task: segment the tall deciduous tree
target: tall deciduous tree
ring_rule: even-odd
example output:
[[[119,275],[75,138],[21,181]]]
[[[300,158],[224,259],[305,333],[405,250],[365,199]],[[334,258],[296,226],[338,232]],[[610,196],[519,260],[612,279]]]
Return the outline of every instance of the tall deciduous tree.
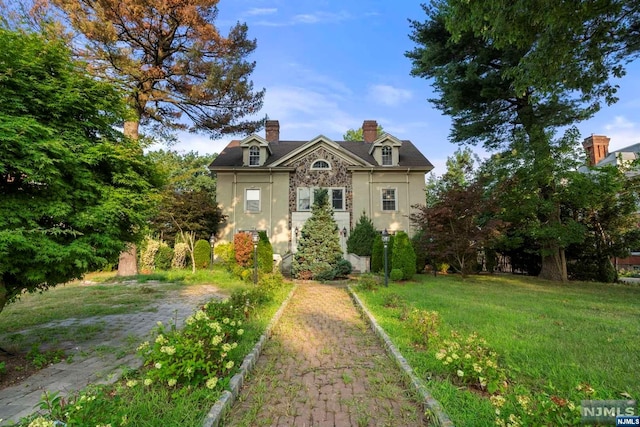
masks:
[[[115,262],[127,243],[137,241],[153,203],[152,188],[155,183],[152,169],[135,142],[123,136],[115,127],[124,112],[121,93],[105,82],[97,81],[86,73],[62,42],[48,35],[0,30],[0,172],[0,310],[23,291],[40,291],[78,277],[86,272]]]
[[[598,103],[593,100],[602,96],[608,99],[612,96],[611,87],[599,79],[599,70],[595,67],[586,67],[579,76],[591,82],[591,91],[576,91],[576,87],[558,80],[551,91],[546,85],[521,87],[514,72],[524,58],[536,48],[535,37],[530,38],[531,43],[508,43],[497,45],[470,30],[464,29],[454,34],[447,28],[446,21],[455,2],[442,2],[432,8],[424,7],[428,17],[426,22],[412,21],[413,31],[411,37],[419,46],[406,55],[413,60],[413,75],[433,79],[438,98],[430,100],[453,119],[451,138],[454,143],[483,144],[488,151],[509,151],[517,154],[520,165],[528,167],[527,186],[522,188],[523,195],[532,197],[531,210],[539,226],[535,238],[539,242],[542,261],[541,277],[554,280],[567,280],[565,249],[571,242],[572,234],[561,220],[557,187],[562,165],[557,164],[556,157],[568,144],[577,144],[577,134],[571,129],[558,139],[554,139],[554,130],[574,124],[589,117],[597,110]]]
[[[437,259],[448,263],[463,275],[470,273],[475,265],[479,252],[489,245],[498,237],[503,226],[502,222],[494,218],[497,208],[494,200],[486,195],[482,184],[477,181],[465,187],[454,184],[441,194],[438,202],[431,206],[417,206],[417,211],[411,214],[410,218],[413,224],[422,230],[422,248],[430,254],[434,254]]]
[[[210,235],[218,230],[218,225],[222,218],[222,214],[215,201],[216,182],[208,168],[209,165],[216,155],[200,155],[194,152],[183,154],[172,151],[160,150],[148,153],[147,157],[153,162],[165,179],[166,183],[161,194],[160,208],[151,221],[152,230],[161,236],[163,240],[171,241],[180,236],[179,230],[195,232],[196,239],[208,240]]]
[[[615,257],[628,257],[630,250],[638,249],[640,242],[640,231],[638,224],[637,208],[639,204],[639,176],[626,176],[624,171],[615,166],[593,167],[586,173],[575,172],[568,181],[565,191],[570,195],[563,209],[564,214],[572,217],[575,221],[583,226],[584,242],[568,247],[568,257],[571,262],[569,271],[573,278],[585,280],[597,280],[603,282],[614,282],[617,278],[617,271],[612,262]]]

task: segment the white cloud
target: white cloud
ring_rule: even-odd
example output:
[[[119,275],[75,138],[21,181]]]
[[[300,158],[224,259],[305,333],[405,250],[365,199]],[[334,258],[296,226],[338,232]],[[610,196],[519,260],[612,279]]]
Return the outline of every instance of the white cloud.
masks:
[[[349,18],[351,16],[345,11],[341,11],[337,13],[327,12],[318,12],[307,14],[299,14],[294,16],[291,23],[298,24],[296,23],[304,24],[331,23],[340,22]]]
[[[387,85],[378,84],[371,86],[369,95],[372,100],[378,103],[391,107],[400,105],[403,102],[411,99],[413,95],[411,91]]]
[[[640,125],[627,119],[625,116],[615,116],[612,121],[604,126],[606,136],[610,138],[610,142],[609,151],[614,151],[640,142]]]
[[[340,107],[342,97],[333,94],[298,86],[278,86],[270,88],[266,95],[263,110],[271,119],[279,120],[281,128],[281,138],[285,140],[308,140],[320,134],[339,140],[347,129],[351,128],[359,121]]]
[[[281,21],[263,20],[251,23],[254,25],[277,27],[285,26],[302,25],[325,24],[338,23],[346,20],[351,19],[351,15],[346,11],[334,12],[323,12],[319,11],[319,12],[295,14],[290,19],[286,19]]]
[[[278,9],[276,8],[253,8],[248,10],[245,14],[251,16],[263,15],[267,15],[276,13]]]

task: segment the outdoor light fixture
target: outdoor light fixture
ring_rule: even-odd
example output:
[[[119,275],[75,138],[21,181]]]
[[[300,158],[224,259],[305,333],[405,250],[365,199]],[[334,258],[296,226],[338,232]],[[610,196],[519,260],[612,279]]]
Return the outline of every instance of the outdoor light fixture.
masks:
[[[343,236],[346,237],[347,237],[347,230],[345,226],[342,231]]]
[[[382,233],[382,240],[384,248],[384,282],[386,288],[388,285],[388,245],[390,237],[388,232],[386,228],[385,228]]]
[[[299,232],[299,230],[297,226],[296,225],[294,232],[296,237],[298,236]]]
[[[257,285],[257,248],[259,239],[259,235],[257,231],[253,230],[252,234],[252,238],[254,249],[254,285]]]
[[[212,233],[209,240],[211,249],[211,264],[210,268],[213,269],[214,259],[214,245],[216,240],[215,235],[216,234]]]

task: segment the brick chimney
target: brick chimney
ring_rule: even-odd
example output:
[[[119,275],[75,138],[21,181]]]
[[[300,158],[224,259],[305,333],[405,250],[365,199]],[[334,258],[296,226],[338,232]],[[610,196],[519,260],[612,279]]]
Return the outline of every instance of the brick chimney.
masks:
[[[610,138],[602,135],[592,135],[586,138],[583,142],[583,147],[587,152],[589,165],[592,166],[596,165],[597,163],[608,155],[608,150]]]
[[[377,138],[377,130],[378,126],[376,120],[365,120],[362,127],[363,131],[363,138],[364,142],[369,143],[373,143]]]
[[[265,139],[269,142],[275,142],[279,141],[279,133],[280,129],[278,120],[267,120],[265,125],[266,135]]]

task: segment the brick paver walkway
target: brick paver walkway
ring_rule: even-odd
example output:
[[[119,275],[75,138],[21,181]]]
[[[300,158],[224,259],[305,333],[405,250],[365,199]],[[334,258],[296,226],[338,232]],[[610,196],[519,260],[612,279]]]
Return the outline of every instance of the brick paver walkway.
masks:
[[[401,373],[357,311],[345,289],[321,284],[302,284],[298,288],[280,320],[234,406],[227,415],[224,425],[232,426],[421,426],[426,424],[420,408],[408,387],[403,383]]]

